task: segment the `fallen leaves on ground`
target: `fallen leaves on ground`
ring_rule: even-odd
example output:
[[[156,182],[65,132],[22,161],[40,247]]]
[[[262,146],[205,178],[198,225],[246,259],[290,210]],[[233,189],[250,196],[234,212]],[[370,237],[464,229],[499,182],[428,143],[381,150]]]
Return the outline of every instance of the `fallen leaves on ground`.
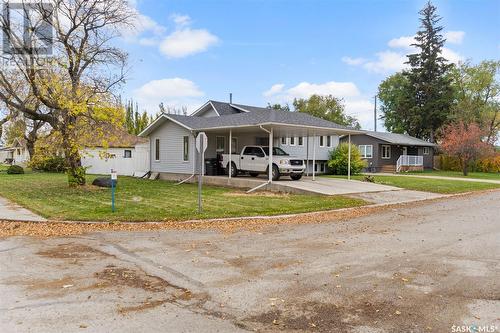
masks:
[[[392,210],[404,207],[428,204],[429,201],[439,200],[440,198],[426,201],[378,206],[369,206],[318,212],[298,214],[287,216],[244,218],[218,219],[183,221],[145,222],[72,222],[64,221],[30,222],[0,221],[0,238],[15,236],[52,237],[107,231],[142,231],[165,230],[200,230],[209,229],[229,233],[241,230],[254,231],[259,231],[268,226],[295,224],[306,224],[330,222],[340,222],[392,209]]]

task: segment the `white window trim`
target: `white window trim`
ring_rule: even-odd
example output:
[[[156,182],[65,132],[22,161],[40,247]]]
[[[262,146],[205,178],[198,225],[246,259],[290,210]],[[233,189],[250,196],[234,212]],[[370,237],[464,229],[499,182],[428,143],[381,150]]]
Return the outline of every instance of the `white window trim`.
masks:
[[[160,151],[161,146],[161,142],[160,138],[154,138],[154,146],[155,162],[159,162],[161,159],[161,149]],[[158,159],[156,159],[156,158],[157,144],[158,146]]]
[[[320,136],[319,139],[319,147],[325,147],[325,140],[324,136]]]
[[[302,136],[298,137],[297,138],[297,145],[300,146],[304,146],[304,137]],[[302,139],[302,143],[300,143],[300,139],[299,141],[300,137]]]
[[[423,155],[429,155],[430,151],[429,147],[423,147]]]
[[[281,141],[280,141],[282,145],[287,145],[288,139],[287,137],[281,137]]]
[[[189,136],[184,136],[183,137],[183,161],[184,163],[188,163],[189,162],[189,158],[190,142]],[[185,154],[184,149],[184,139],[187,137],[187,154]],[[187,156],[187,159],[184,158]]]
[[[361,156],[361,158],[368,159],[374,158],[373,157],[373,145],[358,145],[358,150],[360,150]],[[367,147],[370,147],[371,149],[371,153],[368,157],[367,152]],[[361,147],[365,148],[364,149],[364,151],[361,151]]]
[[[390,159],[391,157],[391,146],[389,145],[380,145],[382,146],[381,159]],[[388,156],[385,156],[384,158],[384,147],[388,147]]]
[[[288,142],[290,142],[290,146],[296,146],[296,139],[297,139],[296,137],[290,137],[290,141]],[[293,144],[292,142],[292,138],[293,138]]]
[[[215,148],[216,152],[220,151],[220,148],[217,147],[217,144],[218,138],[223,138],[223,147],[222,151],[224,154],[226,147],[226,137],[224,136],[216,136],[216,141],[215,139],[216,146]]]

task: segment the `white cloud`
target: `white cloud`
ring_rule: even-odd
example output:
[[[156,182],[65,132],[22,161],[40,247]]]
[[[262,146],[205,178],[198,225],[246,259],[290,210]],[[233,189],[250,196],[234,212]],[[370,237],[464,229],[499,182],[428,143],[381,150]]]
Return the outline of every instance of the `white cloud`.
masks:
[[[364,68],[371,72],[380,73],[387,73],[395,71],[399,71],[403,69],[407,66],[405,63],[407,60],[406,55],[397,52],[387,51],[376,53],[376,60],[372,61],[368,61],[363,64]]]
[[[414,48],[410,45],[416,42],[415,41],[414,36],[403,36],[401,37],[392,39],[388,42],[388,46],[392,48],[397,48],[410,49]]]
[[[391,49],[375,53],[375,59],[355,58],[344,56],[341,60],[351,66],[359,66],[371,72],[375,73],[386,74],[398,71],[407,68],[407,64],[404,63],[407,61],[407,55],[418,51],[412,44],[416,42],[414,36],[402,36],[390,40],[387,44]],[[455,44],[461,44],[466,33],[462,31],[449,31],[444,33],[444,37],[446,38],[448,43]],[[463,60],[463,56],[456,52],[446,47],[443,47],[441,55],[451,63],[456,63]]]
[[[285,85],[280,83],[281,84],[275,84],[268,90],[263,93],[263,96],[266,97],[270,97],[279,93],[282,92]]]
[[[302,82],[286,91],[287,95],[294,98],[307,98],[314,94],[323,95],[333,95],[337,97],[350,97],[359,95],[359,91],[354,83],[350,82],[339,82],[332,81],[318,84],[306,82]]]
[[[138,102],[141,109],[144,109],[153,114],[159,111],[158,105],[163,102],[165,106],[177,107],[175,108],[187,107],[189,111],[191,111],[202,103],[201,99],[205,94],[195,83],[187,79],[181,78],[164,78],[166,79],[154,80],[148,82],[139,88],[133,91],[133,99]]]
[[[160,45],[160,51],[167,56],[171,58],[179,58],[206,51],[210,46],[214,45],[219,41],[218,37],[212,34],[208,31],[204,29],[194,29],[186,28],[184,29],[175,31],[163,40]]]
[[[446,59],[450,62],[455,64],[459,62],[464,60],[464,57],[462,56],[458,53],[448,48],[444,47],[443,47],[441,56]]]
[[[449,31],[444,34],[444,36],[448,43],[457,44],[461,44],[463,40],[465,33],[464,31]]]
[[[189,25],[191,24],[191,20],[190,16],[186,15],[177,14],[173,14],[172,16],[171,14],[171,18],[177,26],[184,26]]]
[[[263,95],[270,103],[292,104],[294,98],[307,98],[314,94],[323,95],[332,95],[338,98],[343,98],[345,105],[347,114],[356,117],[359,121],[362,127],[366,129],[373,129],[373,102],[368,98],[362,95],[356,85],[351,82],[339,82],[332,81],[323,83],[316,83],[302,82],[285,90],[285,85],[281,83],[273,85],[270,89],[264,92]]]
[[[366,59],[362,58],[352,58],[347,56],[343,56],[341,60],[349,65],[358,65],[362,64],[366,62]]]

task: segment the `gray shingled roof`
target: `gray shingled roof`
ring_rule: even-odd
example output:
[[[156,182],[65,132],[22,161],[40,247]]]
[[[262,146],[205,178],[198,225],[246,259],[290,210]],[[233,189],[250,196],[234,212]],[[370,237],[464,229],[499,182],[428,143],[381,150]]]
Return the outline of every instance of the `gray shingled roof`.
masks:
[[[437,145],[417,138],[404,134],[381,132],[366,131],[365,134],[372,137],[385,141],[389,143],[394,144],[414,146],[437,146]]]
[[[250,112],[234,114],[217,117],[199,117],[175,115],[169,114],[167,116],[191,129],[197,130],[202,129],[207,129],[223,127],[254,126],[270,123],[278,124],[328,128],[336,129],[353,130],[353,129],[322,119],[310,115],[305,113],[293,112],[263,108],[252,107]]]
[[[210,100],[211,103],[215,108],[221,117],[222,116],[234,114],[238,114],[242,112],[242,111],[237,109],[233,107],[228,103]]]

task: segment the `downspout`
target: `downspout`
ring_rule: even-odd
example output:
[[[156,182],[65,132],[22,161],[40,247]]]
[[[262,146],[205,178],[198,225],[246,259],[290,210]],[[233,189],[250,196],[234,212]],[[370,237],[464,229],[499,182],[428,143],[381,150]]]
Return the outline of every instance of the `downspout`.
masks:
[[[196,157],[195,152],[196,148],[192,149],[192,163],[193,167],[192,174],[187,178],[173,185],[178,185],[182,184],[186,182],[192,178],[195,177],[196,173],[196,163],[195,159]],[[196,139],[196,137],[193,131],[191,131],[191,133],[194,139]]]
[[[268,179],[268,181],[253,188],[247,191],[246,193],[250,193],[263,187],[270,184],[272,180]],[[266,129],[261,125],[259,125],[259,128],[269,134],[271,139],[272,132]],[[269,147],[271,147],[271,142],[269,142]],[[270,160],[270,165],[273,165],[271,164],[272,162],[270,158]],[[269,172],[272,172],[272,170],[269,170]],[[269,156],[268,156],[269,158],[271,157]],[[270,155],[272,156],[271,153]]]

